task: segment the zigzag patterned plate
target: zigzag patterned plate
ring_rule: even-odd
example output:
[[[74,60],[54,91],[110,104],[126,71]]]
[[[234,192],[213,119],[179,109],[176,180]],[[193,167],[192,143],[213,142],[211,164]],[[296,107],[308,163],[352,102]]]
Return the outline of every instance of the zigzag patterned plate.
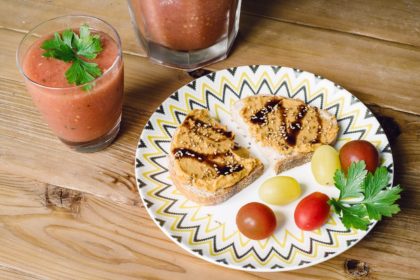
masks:
[[[381,160],[393,176],[393,161],[390,146],[386,136],[377,120],[364,104],[346,90],[332,82],[310,73],[290,68],[274,66],[243,66],[209,74],[189,83],[171,95],[153,114],[142,132],[136,153],[136,164],[135,171],[140,195],[151,217],[168,236],[186,250],[208,261],[235,269],[258,271],[281,271],[297,269],[313,265],[334,257],[351,247],[365,236],[368,232],[346,229],[336,214],[332,213],[330,220],[321,229],[310,232],[303,232],[295,226],[293,219],[293,211],[299,199],[289,205],[272,207],[278,215],[278,228],[270,238],[260,241],[250,240],[239,233],[235,224],[235,215],[240,207],[249,201],[259,201],[257,190],[261,183],[267,178],[274,175],[272,169],[266,164],[265,172],[257,181],[224,203],[214,206],[200,206],[188,200],[177,191],[169,178],[167,159],[171,138],[175,130],[190,110],[198,108],[206,108],[232,130],[236,131],[230,118],[230,109],[234,102],[246,96],[258,94],[270,94],[302,99],[307,103],[327,110],[336,115],[340,126],[340,133],[336,146],[338,148],[348,141],[354,139],[366,139],[374,143],[381,152]],[[318,185],[312,177],[309,163],[282,173],[297,178],[303,189],[302,197],[316,190],[332,196],[338,196],[335,187],[325,187]],[[246,137],[236,132],[238,143],[246,145]]]

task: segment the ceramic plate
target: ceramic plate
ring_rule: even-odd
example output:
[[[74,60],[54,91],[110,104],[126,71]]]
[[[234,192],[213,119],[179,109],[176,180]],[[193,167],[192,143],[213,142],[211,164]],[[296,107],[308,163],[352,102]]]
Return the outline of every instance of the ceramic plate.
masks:
[[[261,94],[269,94],[301,99],[310,105],[325,109],[337,117],[340,128],[336,149],[352,139],[366,139],[373,143],[381,153],[382,165],[387,167],[393,178],[393,160],[388,140],[376,118],[362,102],[337,84],[311,73],[285,67],[262,65],[231,68],[206,75],[184,86],[172,94],[163,104],[158,107],[144,128],[137,147],[135,172],[140,195],[151,217],[166,235],[186,250],[207,261],[235,269],[258,271],[283,271],[297,269],[317,264],[340,254],[361,240],[375,224],[371,224],[368,231],[350,230],[345,228],[336,214],[332,212],[328,223],[316,231],[305,232],[296,227],[293,218],[293,212],[300,199],[316,190],[337,198],[338,192],[335,187],[327,187],[317,184],[312,175],[309,163],[282,173],[294,177],[299,181],[303,192],[301,198],[285,206],[269,206],[276,212],[279,224],[275,232],[270,238],[259,241],[250,240],[239,233],[235,223],[235,216],[240,207],[251,201],[261,201],[258,195],[258,188],[265,179],[275,175],[271,167],[265,161],[265,173],[255,182],[225,202],[214,206],[200,206],[188,200],[176,190],[169,177],[167,156],[172,136],[189,111],[199,108],[205,108],[236,134],[236,141],[243,146],[247,146],[246,136],[238,132],[230,116],[230,110],[236,101],[247,96]]]

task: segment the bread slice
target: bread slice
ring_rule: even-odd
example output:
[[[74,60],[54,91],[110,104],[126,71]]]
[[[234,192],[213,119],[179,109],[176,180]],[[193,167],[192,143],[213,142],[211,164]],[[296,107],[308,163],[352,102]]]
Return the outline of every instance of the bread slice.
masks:
[[[232,119],[238,124],[239,129],[250,136],[250,141],[271,164],[277,174],[281,172],[303,164],[310,161],[313,153],[316,148],[323,144],[333,144],[336,140],[339,131],[339,127],[335,116],[326,111],[307,105],[301,100],[268,95],[257,95],[244,98],[234,104],[232,112]]]
[[[189,199],[203,205],[211,205],[220,203],[234,195],[257,179],[263,173],[263,164],[256,158],[250,156],[247,150],[236,145],[234,141],[234,134],[226,130],[226,126],[221,124],[211,117],[207,110],[193,110],[188,114],[183,122],[176,130],[171,143],[171,149],[168,156],[169,162],[169,174],[176,188]]]

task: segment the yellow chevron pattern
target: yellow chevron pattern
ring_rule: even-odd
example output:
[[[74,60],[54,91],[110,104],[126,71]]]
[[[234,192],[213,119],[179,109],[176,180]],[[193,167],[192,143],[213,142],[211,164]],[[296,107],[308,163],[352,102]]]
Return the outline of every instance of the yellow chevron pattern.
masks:
[[[323,98],[323,108],[338,106],[338,115],[340,119],[347,118],[353,118],[348,129],[352,131],[361,130],[365,131],[364,138],[370,135],[380,126],[377,122],[373,124],[364,121],[364,106],[350,106],[352,110],[348,110],[349,94],[342,91],[337,95],[327,86],[318,87],[315,91],[310,78],[314,76],[309,75],[305,78],[291,76],[288,71],[281,72],[274,80],[269,67],[265,67],[258,77],[254,77],[250,71],[237,72],[233,77],[225,73],[217,84],[202,78],[196,81],[197,90],[184,86],[184,92],[179,95],[179,102],[169,102],[166,107],[165,118],[157,118],[153,124],[154,128],[153,132],[142,136],[148,144],[148,150],[140,155],[140,160],[148,167],[140,172],[141,179],[147,183],[148,189],[141,194],[156,205],[152,215],[168,223],[170,234],[183,236],[184,244],[192,249],[197,248],[204,249],[213,261],[221,257],[240,267],[248,263],[252,263],[261,267],[277,264],[283,267],[292,266],[297,266],[297,260],[303,259],[308,262],[312,260],[317,261],[322,258],[320,251],[328,250],[334,252],[346,246],[342,244],[347,237],[362,238],[363,234],[356,230],[342,231],[341,222],[336,215],[332,215],[327,224],[327,228],[341,230],[340,232],[330,231],[332,242],[312,242],[312,249],[303,248],[308,241],[309,236],[323,240],[325,232],[319,229],[308,234],[302,231],[296,232],[285,229],[281,239],[274,235],[268,239],[256,242],[252,241],[245,237],[236,230],[228,232],[226,224],[215,221],[212,215],[203,214],[201,206],[192,203],[187,200],[173,187],[169,193],[172,199],[177,200],[177,213],[171,212],[170,208],[173,201],[156,194],[164,189],[167,185],[154,179],[153,175],[163,171],[162,167],[152,158],[165,155],[155,141],[171,139],[166,133],[164,126],[177,127],[178,123],[175,112],[186,113],[194,108],[190,108],[191,101],[208,106],[206,93],[210,92],[213,96],[213,106],[209,109],[217,118],[222,112],[225,116],[238,98],[233,95],[226,96],[223,87],[227,86],[235,92],[240,92],[242,86],[246,81],[254,92],[261,87],[262,83],[266,83],[270,89],[278,89],[284,82],[292,95],[302,88],[306,88],[306,99],[311,100],[322,94]],[[289,257],[285,257],[273,252],[264,259],[256,255],[254,251],[266,251],[271,247],[279,249],[287,249],[290,243],[303,250],[293,249]],[[234,245],[228,246],[223,250],[214,250],[214,239],[195,240],[195,235],[198,226],[201,235],[210,236],[216,236],[220,243],[217,247],[222,247],[229,243]],[[235,244],[240,248],[255,248],[244,255],[238,256],[234,249]],[[385,146],[384,140],[378,137],[371,141],[379,147]],[[349,134],[338,139],[344,142],[353,138]],[[224,100],[224,103],[217,101],[214,97]],[[164,178],[169,179],[167,173]],[[179,227],[182,222],[184,227]]]

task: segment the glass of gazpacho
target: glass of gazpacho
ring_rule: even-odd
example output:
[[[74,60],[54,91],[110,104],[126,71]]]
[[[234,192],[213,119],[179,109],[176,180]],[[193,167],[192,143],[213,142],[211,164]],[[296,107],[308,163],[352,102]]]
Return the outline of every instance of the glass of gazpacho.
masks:
[[[85,152],[92,152],[100,150],[109,145],[117,136],[120,126],[123,98],[123,64],[121,42],[118,34],[114,28],[103,20],[89,16],[77,16],[73,15],[55,18],[40,24],[30,31],[22,40],[17,51],[17,65],[24,78],[27,89],[39,111],[51,129],[60,140],[76,151]]]
[[[188,70],[192,70],[225,58],[231,48],[239,28],[241,0],[127,0],[131,17],[137,36],[140,42],[151,60],[160,64]]]

